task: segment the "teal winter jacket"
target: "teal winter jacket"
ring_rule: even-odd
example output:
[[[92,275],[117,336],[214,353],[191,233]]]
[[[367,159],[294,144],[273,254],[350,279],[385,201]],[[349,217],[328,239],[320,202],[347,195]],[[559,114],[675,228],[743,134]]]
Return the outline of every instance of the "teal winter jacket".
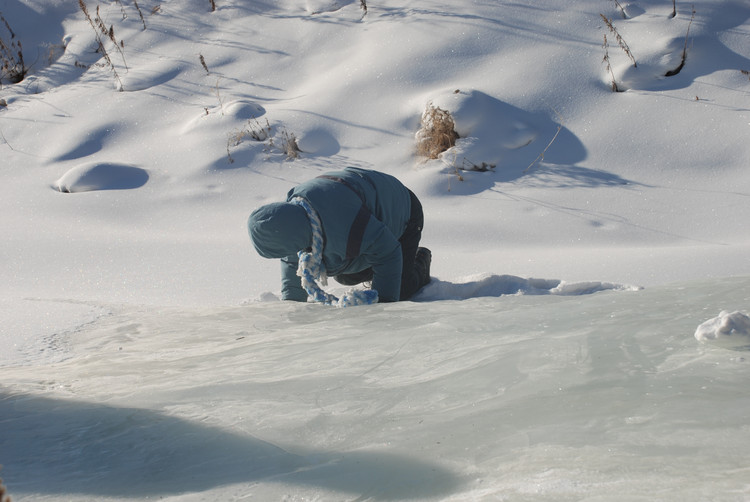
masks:
[[[258,253],[267,258],[280,258],[282,271],[282,297],[287,300],[306,301],[307,296],[296,273],[298,265],[297,252],[310,247],[312,235],[307,215],[301,206],[289,203],[294,197],[301,197],[308,201],[320,218],[324,236],[323,262],[328,276],[357,273],[369,268],[373,269],[373,287],[378,293],[380,301],[398,301],[401,287],[402,255],[399,240],[405,229],[411,214],[411,198],[409,190],[394,177],[381,172],[351,167],[340,171],[330,172],[300,184],[287,193],[287,202],[269,204],[258,209],[251,214],[248,224],[250,236]]]

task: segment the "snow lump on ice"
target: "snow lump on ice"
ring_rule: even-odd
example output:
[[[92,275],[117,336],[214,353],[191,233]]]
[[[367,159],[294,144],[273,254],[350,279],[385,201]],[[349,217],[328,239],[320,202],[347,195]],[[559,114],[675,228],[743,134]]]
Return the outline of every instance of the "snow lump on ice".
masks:
[[[742,312],[737,311],[733,312],[721,311],[718,317],[709,320],[703,323],[697,328],[694,336],[698,341],[711,343],[723,347],[738,350],[750,350],[750,316]]]

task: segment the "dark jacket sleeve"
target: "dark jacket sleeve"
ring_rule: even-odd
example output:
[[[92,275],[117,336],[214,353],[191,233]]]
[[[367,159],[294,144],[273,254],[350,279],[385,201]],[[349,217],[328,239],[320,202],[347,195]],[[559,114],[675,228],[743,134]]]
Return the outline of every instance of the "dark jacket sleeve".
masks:
[[[301,302],[306,302],[308,298],[308,293],[302,288],[300,276],[295,275],[298,267],[298,262],[291,260],[295,257],[289,257],[281,259],[281,265],[282,299]]]
[[[363,254],[373,270],[373,281],[372,288],[378,292],[379,302],[390,302],[399,301],[400,295],[402,268],[402,255],[400,243],[397,239],[385,225],[375,218],[371,216],[363,242]]]

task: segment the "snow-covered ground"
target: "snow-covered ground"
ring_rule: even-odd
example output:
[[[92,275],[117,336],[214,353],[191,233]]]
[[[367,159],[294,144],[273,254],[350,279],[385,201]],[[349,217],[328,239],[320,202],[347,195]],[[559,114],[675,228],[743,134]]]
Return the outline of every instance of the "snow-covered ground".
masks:
[[[135,2],[85,1],[93,22],[98,14],[119,45],[100,35],[112,65],[97,50],[96,34],[76,2],[57,0],[0,0],[0,39],[21,42],[30,74],[21,82],[0,87],[0,164],[2,231],[0,250],[0,472],[15,501],[108,500],[750,500],[750,400],[747,396],[750,292],[750,4],[737,0],[678,2],[659,0],[620,2],[596,0],[368,2],[366,13],[358,0],[215,1],[168,0]],[[433,281],[414,302],[344,309],[278,302],[278,263],[255,256],[244,226],[252,208],[281,198],[297,182],[352,164],[396,175],[420,197],[426,209],[424,244],[433,250]],[[460,139],[454,148],[429,162],[415,155],[421,115],[432,104],[452,113]],[[294,135],[302,152],[290,160],[282,147]],[[637,63],[636,67],[600,14],[609,19]]]

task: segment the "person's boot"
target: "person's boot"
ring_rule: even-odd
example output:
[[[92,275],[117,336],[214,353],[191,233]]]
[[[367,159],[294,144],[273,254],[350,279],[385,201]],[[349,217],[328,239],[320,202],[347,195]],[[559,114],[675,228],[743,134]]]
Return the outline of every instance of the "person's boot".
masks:
[[[420,281],[420,287],[427,285],[430,281],[431,250],[423,247],[419,247],[417,251],[415,261],[416,267],[419,273]]]

